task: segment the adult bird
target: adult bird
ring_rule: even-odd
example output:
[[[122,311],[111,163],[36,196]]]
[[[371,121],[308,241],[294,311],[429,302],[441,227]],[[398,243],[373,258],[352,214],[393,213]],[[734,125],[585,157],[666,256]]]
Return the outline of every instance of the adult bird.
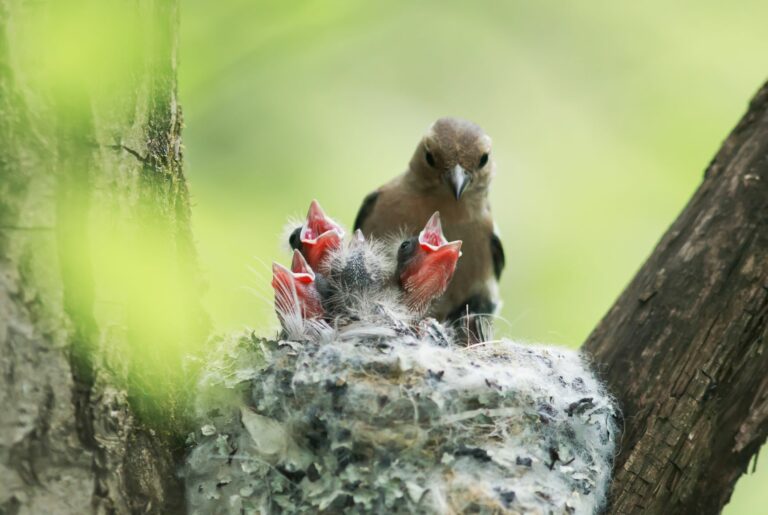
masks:
[[[491,154],[492,139],[475,123],[447,116],[434,122],[418,144],[406,171],[364,198],[353,227],[360,230],[368,237],[386,238],[404,234],[415,236],[435,211],[440,211],[445,235],[449,240],[462,240],[463,257],[458,264],[453,279],[444,295],[433,304],[430,313],[438,319],[453,322],[469,341],[481,341],[490,337],[490,326],[485,317],[476,316],[495,313],[500,303],[498,282],[505,263],[504,252],[493,221],[488,197],[489,187],[496,167]]]

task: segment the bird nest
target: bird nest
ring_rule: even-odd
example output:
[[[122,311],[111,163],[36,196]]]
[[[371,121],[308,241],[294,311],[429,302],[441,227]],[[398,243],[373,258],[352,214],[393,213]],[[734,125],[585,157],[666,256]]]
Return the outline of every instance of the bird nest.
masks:
[[[185,467],[188,507],[194,513],[595,513],[603,504],[610,476],[617,429],[613,402],[578,353],[560,348],[524,345],[504,340],[469,346],[454,344],[443,325],[428,319],[415,324],[353,324],[323,330],[310,341],[274,341],[247,335],[220,339],[200,383],[197,409],[201,427],[190,437],[194,445]]]

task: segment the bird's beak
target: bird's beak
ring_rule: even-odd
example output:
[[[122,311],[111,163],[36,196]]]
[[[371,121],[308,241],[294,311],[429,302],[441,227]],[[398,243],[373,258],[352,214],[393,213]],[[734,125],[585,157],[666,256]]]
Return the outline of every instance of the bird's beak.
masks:
[[[295,280],[304,283],[312,283],[315,279],[315,274],[300,251],[294,250],[291,268],[290,272],[291,272]]]
[[[422,245],[419,250],[419,254],[412,264],[404,270],[400,277],[401,283],[406,294],[405,303],[412,309],[417,311],[427,306],[436,298],[441,296],[446,290],[453,277],[458,260],[461,254],[460,250],[462,242],[458,240],[451,242],[447,242],[435,247]]]
[[[434,252],[444,247],[456,248],[460,249],[461,245],[461,241],[448,242],[442,230],[440,214],[436,211],[427,222],[423,230],[419,233],[418,240],[421,248],[429,252]]]
[[[464,168],[457,164],[449,173],[449,181],[452,187],[453,192],[457,200],[460,199],[470,181],[470,176]]]
[[[275,308],[279,314],[288,314],[297,311],[298,299],[296,285],[294,281],[294,277],[291,271],[279,263],[273,262],[272,271],[273,275],[271,284],[275,294]]]
[[[275,295],[275,309],[283,322],[293,316],[299,316],[304,319],[317,318],[324,314],[320,298],[314,285],[315,275],[300,252],[295,249],[290,270],[278,263],[274,263],[272,268],[273,274],[272,285]]]
[[[299,236],[305,254],[310,266],[317,269],[329,251],[340,246],[344,231],[342,227],[325,214],[317,201],[313,200],[310,206],[305,223],[302,227]]]
[[[440,214],[437,210],[429,219],[420,233],[418,237],[419,244],[424,248],[427,246],[435,250],[440,245],[447,242],[442,230]]]
[[[311,267],[318,269],[330,252],[341,247],[342,237],[336,229],[325,232],[313,240],[302,241],[302,246],[308,262]]]
[[[411,264],[401,273],[400,280],[406,292],[406,301],[411,309],[420,309],[444,293],[453,276],[461,251],[462,242],[459,240],[448,242],[442,231],[439,213],[435,212],[419,235],[418,239],[420,247],[417,256]]]
[[[441,245],[436,249],[428,252],[425,258],[425,267],[434,273],[441,274],[444,284],[443,289],[446,288],[452,277],[458,260],[461,255],[462,240],[456,240],[458,241],[448,242]]]
[[[445,282],[446,287],[452,276],[461,253],[462,240],[449,242],[444,235],[442,230],[439,212],[435,212],[430,218],[424,228],[420,233],[418,238],[420,246],[425,253],[426,269],[434,271],[438,273],[442,272]]]
[[[324,233],[333,230],[337,231],[340,237],[344,236],[344,229],[332,219],[326,215],[316,200],[313,200],[308,211],[307,218],[300,235],[301,241],[311,241],[316,239]]]
[[[293,276],[290,270],[285,267],[279,263],[273,262],[272,270],[273,274],[272,286],[276,289],[284,285],[288,285],[292,282]]]
[[[350,249],[359,248],[365,243],[365,239],[364,235],[360,229],[356,229],[350,241],[349,246]]]
[[[295,249],[290,270],[279,263],[273,262],[272,268],[273,276],[272,285],[276,292],[280,289],[287,291],[295,289],[295,284],[311,284],[315,279],[315,274],[299,251]]]

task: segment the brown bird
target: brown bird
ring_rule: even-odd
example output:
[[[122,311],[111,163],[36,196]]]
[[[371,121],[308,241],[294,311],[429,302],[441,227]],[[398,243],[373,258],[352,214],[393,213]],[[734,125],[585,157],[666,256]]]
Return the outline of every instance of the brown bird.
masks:
[[[456,323],[457,328],[466,331],[469,339],[479,341],[490,337],[489,325],[479,315],[495,313],[499,305],[498,281],[505,264],[504,252],[493,222],[488,196],[489,185],[494,174],[495,165],[491,155],[491,138],[477,125],[468,121],[449,117],[437,120],[420,141],[406,171],[365,198],[356,218],[354,228],[361,229],[367,237],[387,238],[403,234],[416,235],[435,210],[440,212],[446,237],[450,240],[462,240],[463,257],[458,264],[453,279],[444,295],[433,304],[430,314],[439,319]]]

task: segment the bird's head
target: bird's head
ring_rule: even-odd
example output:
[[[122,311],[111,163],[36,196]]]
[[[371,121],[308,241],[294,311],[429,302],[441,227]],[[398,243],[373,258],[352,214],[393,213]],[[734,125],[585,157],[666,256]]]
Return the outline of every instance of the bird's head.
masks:
[[[418,236],[409,238],[402,242],[397,253],[396,277],[403,292],[406,305],[414,311],[425,311],[431,302],[445,292],[453,276],[458,260],[461,255],[460,249],[462,244],[460,240],[448,242],[442,231],[439,212],[435,212],[430,218]]]
[[[275,295],[275,307],[279,318],[284,327],[306,320],[321,318],[324,314],[321,298],[316,286],[316,277],[314,272],[303,256],[298,250],[294,250],[291,268],[289,269],[277,263],[273,263],[273,274],[272,285]]]
[[[311,268],[317,270],[330,251],[340,246],[344,233],[343,228],[324,213],[318,202],[314,199],[311,204],[304,224],[293,231],[288,239],[292,248],[301,252]]]
[[[353,234],[348,244],[340,247],[329,253],[320,272],[322,278],[328,281],[323,286],[323,293],[326,300],[326,307],[331,315],[365,315],[376,303],[385,299],[392,299],[391,282],[393,265],[389,249],[383,244],[374,240],[366,240],[359,228]]]
[[[457,118],[445,117],[434,122],[420,142],[410,162],[411,177],[425,190],[443,190],[444,194],[452,196],[459,200],[479,193],[485,195],[493,175],[495,166],[491,155],[492,140],[477,124]]]

